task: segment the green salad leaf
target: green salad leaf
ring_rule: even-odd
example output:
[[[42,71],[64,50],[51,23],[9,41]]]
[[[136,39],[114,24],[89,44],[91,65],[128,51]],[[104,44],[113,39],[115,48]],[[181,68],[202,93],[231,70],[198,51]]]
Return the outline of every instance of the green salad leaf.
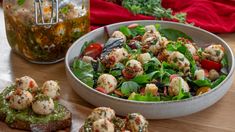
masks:
[[[143,65],[144,71],[148,72],[146,73],[152,72],[160,69],[158,68],[161,66],[161,62],[155,57],[152,57],[154,58],[150,58],[152,59]]]
[[[212,85],[211,81],[209,79],[205,79],[203,80],[194,80],[193,83],[194,83],[199,87],[211,87]]]
[[[218,79],[213,82],[211,87],[214,88],[220,84],[226,77],[225,75],[221,75]]]
[[[128,27],[124,26],[121,26],[119,29],[119,31],[123,33],[124,35],[128,37],[132,37],[133,35],[131,31]]]
[[[129,96],[128,100],[143,101],[156,102],[160,101],[160,96],[155,96],[150,93],[148,93],[144,95],[133,93],[132,92],[131,96]]]
[[[133,81],[139,84],[145,84],[150,82],[154,76],[155,75],[159,73],[159,71],[154,71],[156,72],[148,73],[150,74],[139,75],[132,79],[132,81]]]
[[[117,78],[121,76],[122,74],[122,70],[126,67],[121,63],[116,63],[113,68],[110,69],[109,73],[115,77]]]
[[[128,97],[132,92],[137,92],[140,87],[141,86],[137,85],[139,84],[133,81],[125,81],[127,82],[123,82],[120,88],[122,93],[126,96]]]
[[[86,84],[91,87],[93,87],[94,83],[93,77],[93,73],[94,71],[92,65],[89,63],[83,62],[83,61],[79,59],[75,59],[73,63],[72,68],[74,75],[79,79]]]
[[[224,67],[228,67],[228,59],[226,54],[225,54],[221,61],[222,66]]]
[[[180,37],[187,38],[185,39],[192,40],[192,38],[181,31],[174,29],[168,28],[164,28],[166,29],[161,29],[158,31],[162,34],[161,35],[165,37],[169,40],[175,41]]]
[[[130,29],[132,34],[132,36],[144,35],[146,31],[144,26],[142,25],[138,25],[137,27],[133,28]]]

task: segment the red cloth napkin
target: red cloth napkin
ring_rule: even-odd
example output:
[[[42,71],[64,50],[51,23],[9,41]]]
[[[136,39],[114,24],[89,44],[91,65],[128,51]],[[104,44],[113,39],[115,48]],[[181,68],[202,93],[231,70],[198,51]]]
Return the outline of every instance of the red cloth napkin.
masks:
[[[180,12],[187,12],[187,22],[193,23],[197,26],[212,32],[217,33],[227,33],[235,31],[235,0],[163,0],[162,5],[166,8],[171,8],[175,13]],[[91,21],[92,29],[109,24],[125,21],[134,20],[154,20],[155,18],[150,16],[138,15],[134,15],[126,9],[118,5],[102,0],[91,0]]]

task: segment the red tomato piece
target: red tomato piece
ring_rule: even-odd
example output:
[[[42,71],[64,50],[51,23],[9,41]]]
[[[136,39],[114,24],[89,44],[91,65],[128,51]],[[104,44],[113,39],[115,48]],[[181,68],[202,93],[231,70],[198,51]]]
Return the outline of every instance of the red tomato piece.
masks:
[[[83,51],[83,56],[89,56],[93,58],[94,59],[95,59],[101,55],[103,49],[103,45],[99,43],[93,43],[91,44],[85,48],[84,53]]]
[[[202,68],[203,68],[209,71],[212,69],[214,69],[218,71],[220,71],[222,67],[222,65],[220,63],[213,61],[205,59],[203,59],[202,61],[201,59],[201,64]]]
[[[96,90],[102,93],[107,94],[107,93],[103,87],[97,87]]]
[[[125,69],[122,70],[122,75],[125,77],[123,78],[130,79],[134,78],[135,75],[132,73],[133,74],[127,73],[129,72]]]

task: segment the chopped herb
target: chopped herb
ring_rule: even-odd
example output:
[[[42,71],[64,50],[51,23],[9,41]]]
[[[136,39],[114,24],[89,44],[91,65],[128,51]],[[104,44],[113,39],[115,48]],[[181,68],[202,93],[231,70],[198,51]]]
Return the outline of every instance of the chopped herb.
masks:
[[[20,5],[20,6],[24,4],[25,2],[25,0],[17,0],[18,5]]]

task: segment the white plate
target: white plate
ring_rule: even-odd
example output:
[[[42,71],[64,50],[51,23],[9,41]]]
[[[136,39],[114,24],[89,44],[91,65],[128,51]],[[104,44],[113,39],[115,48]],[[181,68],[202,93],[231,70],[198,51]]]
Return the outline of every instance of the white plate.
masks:
[[[105,42],[107,38],[103,27],[95,30],[87,34],[79,39],[70,47],[68,51],[65,59],[66,67],[66,72],[68,80],[71,85],[78,95],[90,103],[96,106],[103,106],[110,107],[115,110],[118,115],[126,115],[129,113],[137,112],[142,114],[148,119],[161,119],[170,118],[188,115],[202,110],[212,105],[222,98],[231,86],[233,81],[234,61],[234,56],[231,49],[226,42],[219,37],[211,33],[199,28],[188,25],[178,23],[162,21],[146,20],[139,21],[131,21],[114,24],[107,26],[108,32],[111,33],[116,30],[118,30],[120,26],[127,25],[134,23],[138,23],[143,25],[147,25],[159,23],[162,28],[171,28],[179,30],[183,32],[192,37],[195,42],[201,46],[204,46],[201,44],[216,43],[221,44],[225,49],[229,62],[229,73],[226,79],[218,86],[209,92],[205,94],[187,99],[178,101],[147,102],[140,102],[127,100],[114,97],[101,93],[89,87],[78,79],[72,72],[70,66],[73,61],[80,53],[81,48],[86,41],[94,40],[100,42]]]

